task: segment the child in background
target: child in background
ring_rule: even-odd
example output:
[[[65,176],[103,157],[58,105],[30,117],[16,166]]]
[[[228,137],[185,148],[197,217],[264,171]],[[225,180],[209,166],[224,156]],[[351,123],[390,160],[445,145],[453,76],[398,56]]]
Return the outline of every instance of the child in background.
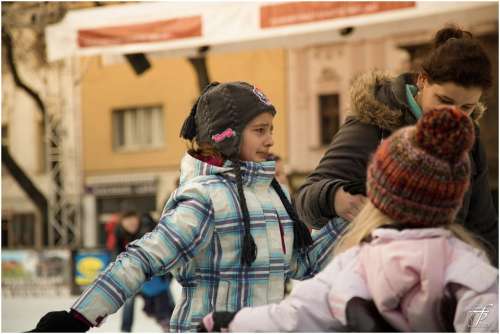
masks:
[[[298,284],[290,296],[278,304],[243,309],[237,313],[216,312],[203,318],[201,331],[271,332],[354,331],[387,331],[391,330],[425,332],[451,331],[464,332],[498,332],[498,270],[490,264],[481,246],[465,228],[454,221],[470,181],[471,168],[468,153],[474,142],[474,129],[470,118],[459,109],[432,109],[423,115],[417,125],[398,130],[380,145],[369,165],[367,175],[367,194],[369,201],[359,214],[347,228],[335,248],[335,257],[326,269],[310,280]],[[359,305],[372,305],[373,315],[358,311],[370,309]]]
[[[206,88],[193,107],[181,130],[181,137],[192,141],[192,147],[182,159],[180,185],[172,194],[164,209],[158,227],[138,240],[129,244],[127,248],[74,303],[70,311],[50,312],[41,319],[34,331],[85,331],[93,326],[97,326],[109,315],[116,312],[126,301],[138,291],[144,282],[154,275],[171,272],[182,287],[182,294],[170,322],[170,331],[194,331],[204,315],[212,311],[226,311],[235,312],[244,307],[261,305],[278,302],[283,299],[286,278],[305,279],[320,270],[337,236],[328,226],[312,240],[308,230],[298,219],[287,194],[275,179],[275,161],[265,161],[273,144],[273,120],[276,110],[264,94],[252,85],[242,82],[220,83],[212,83]]]

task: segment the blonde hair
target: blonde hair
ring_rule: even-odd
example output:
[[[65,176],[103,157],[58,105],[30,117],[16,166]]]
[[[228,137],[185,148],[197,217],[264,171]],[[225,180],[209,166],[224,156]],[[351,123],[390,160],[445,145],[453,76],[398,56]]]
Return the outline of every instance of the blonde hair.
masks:
[[[386,215],[377,208],[369,201],[367,203],[351,223],[349,223],[338,240],[334,250],[334,256],[362,243],[375,229],[385,225],[394,225],[398,223]],[[486,250],[476,237],[464,227],[456,223],[441,226],[451,232],[454,236],[473,247],[478,249],[487,254]]]

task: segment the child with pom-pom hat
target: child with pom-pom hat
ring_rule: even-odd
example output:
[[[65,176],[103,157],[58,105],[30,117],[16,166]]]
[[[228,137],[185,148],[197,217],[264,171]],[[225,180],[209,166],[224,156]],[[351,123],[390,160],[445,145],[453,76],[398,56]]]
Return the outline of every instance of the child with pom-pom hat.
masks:
[[[204,317],[202,324],[209,331],[215,330],[245,332],[264,331],[269,332],[288,331],[295,332],[308,331],[406,331],[429,332],[447,331],[468,332],[474,331],[487,332],[498,332],[498,270],[489,263],[484,251],[471,233],[454,221],[470,181],[470,164],[468,153],[474,142],[474,129],[471,119],[457,108],[439,108],[425,113],[416,125],[403,128],[394,133],[378,147],[368,167],[367,176],[367,196],[369,201],[344,232],[335,248],[335,257],[326,269],[310,280],[298,284],[287,299],[278,304],[243,309],[231,317],[217,312]]]

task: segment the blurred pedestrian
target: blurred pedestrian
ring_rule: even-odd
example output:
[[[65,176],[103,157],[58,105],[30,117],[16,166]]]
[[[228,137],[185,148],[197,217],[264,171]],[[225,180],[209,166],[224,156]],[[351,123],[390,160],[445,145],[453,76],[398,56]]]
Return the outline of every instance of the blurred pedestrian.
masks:
[[[50,312],[41,319],[37,326],[37,331],[75,331],[99,325],[106,316],[115,312],[144,282],[157,273],[172,272],[182,287],[182,296],[170,321],[170,331],[194,331],[205,314],[214,310],[236,311],[246,306],[254,306],[279,301],[283,298],[285,281],[287,277],[308,278],[325,264],[325,254],[332,250],[336,236],[328,226],[313,240],[307,228],[297,217],[288,195],[275,178],[275,163],[266,159],[273,144],[273,120],[276,110],[264,94],[254,86],[243,82],[209,84],[193,107],[181,130],[181,136],[191,142],[191,148],[182,159],[180,184],[164,208],[158,227],[140,239],[129,244],[126,251],[121,254],[77,300],[70,311]]]
[[[347,228],[335,248],[335,256],[326,269],[311,279],[298,284],[287,299],[278,304],[243,309],[237,313],[217,312],[210,314],[203,319],[200,331],[269,332],[310,332],[325,331],[384,332],[396,330],[406,332],[498,332],[498,270],[489,263],[486,253],[475,236],[454,221],[470,182],[471,163],[468,154],[474,142],[474,128],[471,120],[464,112],[454,108],[428,110],[415,126],[406,127],[395,132],[378,147],[369,165],[367,176],[367,195],[369,200],[360,213]]]
[[[116,253],[116,239],[115,230],[118,225],[119,225],[121,216],[120,213],[114,213],[109,216],[109,217],[105,222],[105,235],[106,237],[105,246],[108,251],[112,255]]]
[[[116,242],[113,257],[114,259],[121,253],[125,251],[128,244],[141,236],[141,221],[138,214],[134,211],[127,211],[120,218],[119,223],[115,228],[114,233]],[[126,301],[122,309],[122,319],[120,328],[122,332],[131,332],[134,319],[135,295],[131,295]]]
[[[143,284],[140,294],[144,300],[144,305],[143,310],[147,316],[154,318],[164,332],[168,332],[170,319],[174,310],[175,305],[173,297],[170,290],[170,284],[173,276],[169,273],[159,276],[154,276],[148,281]],[[142,235],[153,231],[157,224],[149,213],[145,213],[141,215],[141,233]]]
[[[307,177],[306,181],[298,190],[295,202],[299,214],[303,220],[314,228],[320,228],[333,218],[340,217],[343,222],[351,222],[360,211],[366,201],[364,186],[366,179],[366,167],[371,156],[379,144],[393,132],[402,127],[413,124],[425,113],[439,105],[454,106],[461,109],[474,120],[476,131],[475,142],[470,154],[472,165],[472,179],[457,217],[457,222],[479,235],[495,259],[498,253],[498,217],[495,211],[488,181],[488,171],[485,150],[480,140],[478,122],[486,108],[478,100],[492,84],[492,75],[491,64],[485,51],[479,43],[470,33],[450,25],[438,31],[434,37],[432,50],[425,59],[418,73],[407,73],[395,78],[381,72],[376,71],[363,75],[351,85],[351,112],[335,136],[316,169]]]

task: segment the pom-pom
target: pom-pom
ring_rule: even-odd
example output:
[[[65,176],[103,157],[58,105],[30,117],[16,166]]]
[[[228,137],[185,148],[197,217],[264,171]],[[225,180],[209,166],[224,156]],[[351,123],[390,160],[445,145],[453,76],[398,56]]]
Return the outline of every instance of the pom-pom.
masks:
[[[459,109],[450,107],[446,107],[431,110],[425,113],[417,124],[416,129],[416,140],[418,145],[430,154],[438,158],[454,163],[461,159],[465,153],[469,151],[474,142],[474,128],[471,119],[463,112]]]

